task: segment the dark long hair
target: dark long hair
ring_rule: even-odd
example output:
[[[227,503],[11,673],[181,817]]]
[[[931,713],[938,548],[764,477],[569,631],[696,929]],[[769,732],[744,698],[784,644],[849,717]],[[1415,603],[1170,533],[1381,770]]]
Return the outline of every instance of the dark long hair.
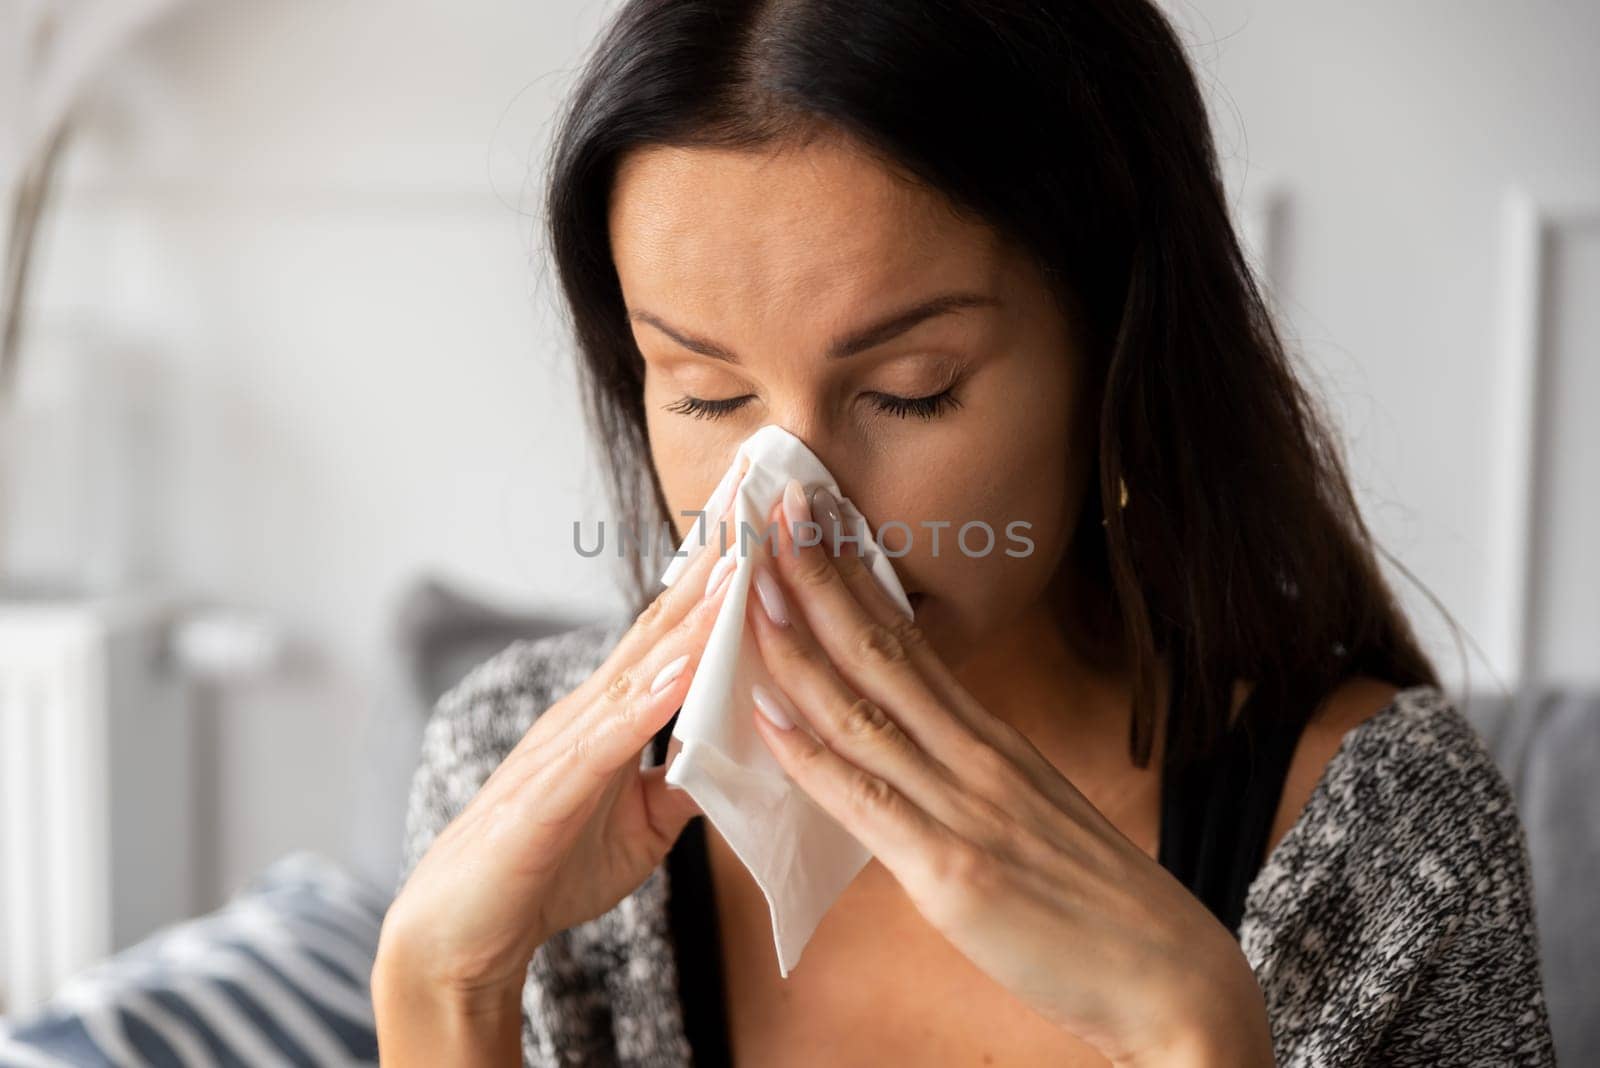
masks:
[[[659,529],[669,514],[649,453],[643,402],[643,362],[630,330],[608,240],[608,202],[619,159],[632,148],[656,144],[760,149],[842,132],[894,172],[943,194],[955,210],[982,220],[1032,254],[1083,337],[1089,395],[1098,399],[1098,499],[1089,494],[1053,593],[1067,634],[1098,660],[1115,657],[1134,677],[1130,757],[1143,768],[1150,760],[1162,658],[1173,664],[1173,730],[1166,758],[1182,762],[1209,749],[1230,724],[1233,679],[1251,679],[1264,694],[1245,721],[1273,715],[1291,683],[1325,695],[1343,678],[1366,673],[1402,687],[1439,681],[1380,569],[1326,418],[1298,380],[1229,218],[1206,111],[1179,38],[1153,2],[1133,0],[626,0],[586,61],[551,147],[546,206],[552,254],[580,352],[588,419],[609,460],[608,487],[619,516],[636,530]],[[639,554],[628,554],[629,582],[638,607],[653,595]]]

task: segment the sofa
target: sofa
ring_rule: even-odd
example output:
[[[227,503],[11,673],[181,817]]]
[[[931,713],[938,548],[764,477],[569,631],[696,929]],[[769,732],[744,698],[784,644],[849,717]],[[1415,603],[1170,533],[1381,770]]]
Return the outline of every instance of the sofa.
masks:
[[[159,933],[68,984],[44,1012],[25,1021],[0,1022],[0,1066],[283,1064],[306,1065],[375,1065],[376,1050],[367,980],[386,899],[382,891],[362,885],[323,859],[301,854],[280,860],[220,911]],[[1600,1064],[1600,932],[1593,924],[1600,876],[1600,692],[1540,687],[1513,697],[1476,694],[1458,705],[1485,741],[1513,789],[1528,836],[1550,1016],[1562,1064]],[[418,716],[471,667],[513,641],[552,634],[587,621],[576,617],[496,608],[437,579],[425,578],[410,588],[397,615],[397,637],[410,668]]]

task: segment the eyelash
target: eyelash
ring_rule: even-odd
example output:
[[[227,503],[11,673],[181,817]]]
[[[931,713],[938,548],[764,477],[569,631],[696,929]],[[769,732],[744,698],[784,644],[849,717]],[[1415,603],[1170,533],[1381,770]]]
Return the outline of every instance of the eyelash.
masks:
[[[718,418],[739,408],[748,400],[748,396],[717,400],[704,400],[686,395],[678,401],[668,406],[666,410],[699,418]]]
[[[934,394],[915,398],[905,398],[889,394],[873,393],[879,410],[903,418],[914,416],[928,421],[960,405],[959,399],[954,396],[953,386]]]
[[[921,397],[909,398],[883,393],[872,393],[879,410],[901,418],[915,416],[927,422],[961,405],[960,400],[954,396],[954,385],[937,393]],[[707,400],[686,396],[666,408],[669,411],[706,419],[715,419],[737,410],[750,398],[746,396],[717,400]]]

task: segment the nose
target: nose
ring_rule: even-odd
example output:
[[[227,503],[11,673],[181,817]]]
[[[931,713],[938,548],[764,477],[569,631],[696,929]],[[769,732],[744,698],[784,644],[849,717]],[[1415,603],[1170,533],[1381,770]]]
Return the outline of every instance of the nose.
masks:
[[[852,447],[847,436],[830,432],[820,425],[820,420],[790,420],[773,423],[801,441],[824,466],[839,489],[840,495],[855,501],[856,489],[865,473],[862,468],[866,460],[860,450]],[[820,507],[825,511],[830,507],[838,511],[830,496],[811,501],[814,510]],[[836,515],[831,517],[817,517],[826,524],[830,518],[838,520]]]
[[[786,419],[772,423],[797,438],[829,471],[837,481],[840,476],[836,461],[843,462],[846,458],[838,436],[828,432],[822,420],[813,417],[806,419]]]
[[[815,404],[796,404],[791,411],[773,411],[769,424],[777,426],[797,438],[819,457],[823,458],[822,449],[826,447],[830,437],[827,421]]]

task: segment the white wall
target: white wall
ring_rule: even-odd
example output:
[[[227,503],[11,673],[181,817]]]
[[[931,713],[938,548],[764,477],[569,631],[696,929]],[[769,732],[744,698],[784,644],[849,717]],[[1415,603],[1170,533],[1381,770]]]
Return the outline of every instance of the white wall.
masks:
[[[1520,673],[1519,644],[1528,640],[1530,668],[1555,678],[1600,679],[1600,587],[1580,545],[1600,541],[1598,482],[1575,457],[1599,458],[1581,413],[1600,401],[1593,378],[1578,380],[1574,352],[1600,349],[1592,315],[1586,325],[1571,322],[1600,279],[1575,267],[1550,275],[1539,310],[1548,343],[1553,395],[1567,397],[1566,418],[1550,421],[1547,454],[1570,460],[1535,506],[1568,505],[1548,518],[1564,550],[1543,563],[1569,597],[1544,596],[1524,629],[1520,596],[1529,545],[1550,540],[1520,526],[1529,473],[1516,456],[1529,416],[1517,391],[1529,373],[1516,337],[1505,337],[1523,279],[1506,219],[1508,202],[1520,193],[1543,205],[1572,204],[1588,223],[1562,232],[1593,249],[1600,207],[1600,6],[1549,0],[1514,5],[1446,0],[1401,4],[1209,0],[1170,5],[1212,76],[1217,132],[1242,189],[1273,184],[1285,195],[1279,285],[1291,331],[1342,418],[1355,477],[1376,536],[1445,604],[1489,657],[1487,666],[1467,649],[1473,689],[1514,683]],[[1402,580],[1409,606],[1453,680],[1463,676],[1453,640],[1423,596]]]
[[[197,6],[153,34],[120,77],[73,158],[73,187],[58,201],[39,298],[40,338],[76,338],[90,322],[119,350],[144,353],[172,414],[159,538],[147,568],[184,588],[270,613],[315,654],[288,676],[223,693],[214,711],[219,762],[213,897],[290,847],[315,847],[386,878],[398,855],[400,778],[416,739],[400,705],[386,630],[395,595],[420,567],[439,568],[505,600],[597,613],[616,604],[604,566],[576,560],[569,547],[571,517],[601,513],[574,403],[570,358],[546,275],[528,260],[544,140],[555,102],[610,4],[228,1]],[[1213,89],[1220,141],[1243,205],[1281,190],[1278,290],[1293,338],[1343,418],[1355,476],[1377,537],[1440,597],[1505,675],[1514,670],[1516,565],[1519,470],[1503,463],[1519,423],[1507,389],[1505,199],[1512,187],[1600,192],[1600,7],[1545,0],[1514,5],[1433,0],[1398,5],[1210,0],[1172,6]],[[1406,594],[1451,679],[1461,676],[1454,648],[1422,597]],[[1600,622],[1576,610],[1582,635],[1562,645],[1566,659],[1600,645]],[[1592,495],[1561,519],[1567,533],[1599,530]],[[1594,319],[1564,320],[1569,351],[1595,346]],[[1566,280],[1600,278],[1580,233]]]
[[[214,897],[289,848],[307,846],[350,860],[387,879],[397,859],[402,798],[392,768],[411,761],[416,726],[401,700],[387,632],[396,596],[419,568],[435,568],[504,602],[604,612],[613,598],[608,574],[570,552],[570,522],[599,487],[587,460],[559,321],[529,260],[537,190],[523,191],[528,156],[596,13],[520,4],[225,3],[202,5],[150,37],[83,143],[45,255],[39,339],[79,335],[86,318],[121,345],[135,346],[166,385],[170,471],[155,570],[181,586],[279,619],[306,654],[289,676],[224,692],[215,709],[219,754]],[[383,763],[390,805],[358,807],[375,757]]]

